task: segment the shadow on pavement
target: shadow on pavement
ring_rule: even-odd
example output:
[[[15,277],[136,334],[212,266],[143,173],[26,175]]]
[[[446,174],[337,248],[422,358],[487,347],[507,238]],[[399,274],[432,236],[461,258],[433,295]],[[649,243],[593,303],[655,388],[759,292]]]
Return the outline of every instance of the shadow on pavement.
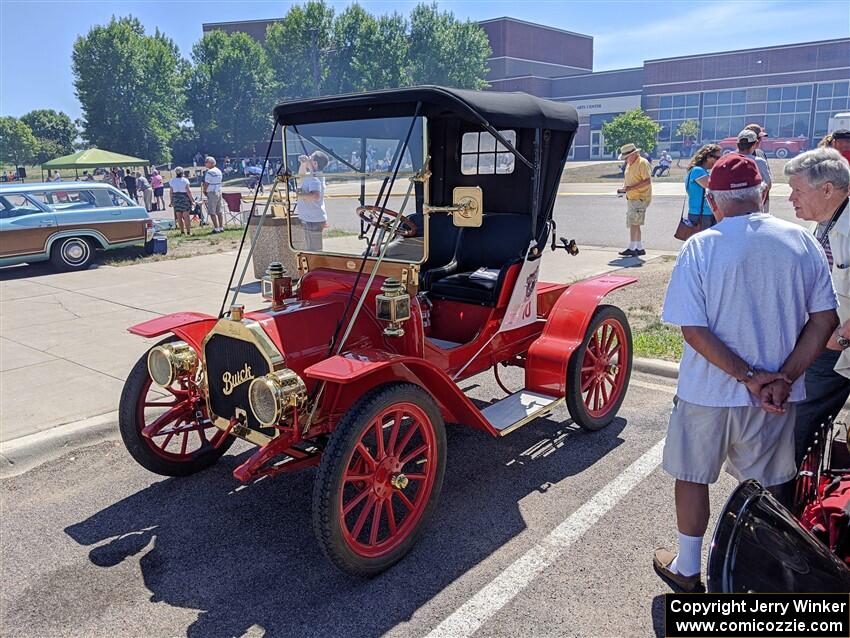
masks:
[[[647,262],[638,257],[620,257],[607,262],[609,266],[618,266],[624,268],[638,268],[644,266]]]
[[[310,511],[314,470],[304,471],[243,486],[235,482],[230,473],[247,455],[226,455],[216,467],[189,478],[163,480],[64,529],[78,544],[91,547],[89,560],[107,571],[127,558],[147,550],[140,560],[142,576],[154,602],[200,610],[197,620],[185,629],[186,636],[209,638],[240,636],[256,624],[272,636],[375,636],[409,620],[420,607],[527,527],[517,505],[526,496],[581,473],[624,442],[619,436],[627,421],[618,418],[603,431],[586,434],[568,421],[537,420],[502,440],[459,426],[448,427],[448,460],[445,482],[433,520],[410,555],[391,570],[371,580],[356,579],[337,572],[322,555],[313,535]],[[86,589],[80,590],[75,605],[88,606]]]

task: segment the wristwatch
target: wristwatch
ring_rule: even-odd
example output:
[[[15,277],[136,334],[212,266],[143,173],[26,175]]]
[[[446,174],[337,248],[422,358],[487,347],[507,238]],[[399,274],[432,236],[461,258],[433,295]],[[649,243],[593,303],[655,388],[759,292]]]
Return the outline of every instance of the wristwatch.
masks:
[[[744,377],[736,380],[740,383],[746,383],[753,378],[755,374],[755,370],[752,366],[748,366],[748,368]]]
[[[843,349],[850,348],[850,339],[843,337],[836,329],[836,340],[839,346]]]

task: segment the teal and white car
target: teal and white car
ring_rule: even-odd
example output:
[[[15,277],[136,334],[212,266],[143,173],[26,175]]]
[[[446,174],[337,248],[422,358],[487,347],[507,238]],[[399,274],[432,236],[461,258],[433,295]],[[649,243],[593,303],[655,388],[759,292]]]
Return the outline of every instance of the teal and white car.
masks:
[[[147,211],[122,192],[110,185],[92,182],[57,182],[0,185],[0,266],[48,261],[59,270],[82,270],[91,264],[97,251],[124,247],[150,241],[154,232],[154,225]]]

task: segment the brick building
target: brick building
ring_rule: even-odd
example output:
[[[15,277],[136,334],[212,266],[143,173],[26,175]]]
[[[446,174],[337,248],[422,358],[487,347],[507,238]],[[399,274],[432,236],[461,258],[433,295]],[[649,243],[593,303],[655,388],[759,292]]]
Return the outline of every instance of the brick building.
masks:
[[[772,137],[805,137],[812,146],[826,133],[829,117],[850,108],[850,38],[643,61],[633,68],[593,73],[593,37],[506,17],[480,22],[490,41],[493,56],[489,59],[491,91],[523,91],[537,96],[566,101],[575,106],[580,114],[580,126],[571,155],[575,160],[608,157],[601,132],[602,124],[626,110],[640,107],[663,126],[658,139],[659,147],[677,150],[682,140],[674,135],[679,123],[691,118],[701,122],[701,141],[708,143],[736,133],[748,122],[762,123]],[[204,33],[214,29],[245,32],[262,42],[269,20],[203,24]]]

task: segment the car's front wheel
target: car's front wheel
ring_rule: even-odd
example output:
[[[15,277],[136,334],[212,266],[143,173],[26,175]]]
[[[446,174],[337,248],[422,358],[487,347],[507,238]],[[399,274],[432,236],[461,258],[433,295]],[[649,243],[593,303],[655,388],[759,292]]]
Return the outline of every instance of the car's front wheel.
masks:
[[[147,352],[136,363],[125,383],[119,403],[119,430],[126,448],[135,461],[150,471],[165,476],[187,476],[212,466],[231,446],[235,438],[211,423],[208,417],[207,408],[196,379],[185,375],[177,377],[169,387],[161,388],[153,384],[147,365]],[[175,337],[169,337],[156,345],[174,341]]]
[[[363,577],[375,576],[393,565],[408,553],[432,515],[441,489],[445,470],[446,446],[443,418],[433,399],[421,388],[413,384],[397,383],[375,388],[354,404],[338,424],[322,457],[313,492],[313,520],[315,533],[324,552],[337,567],[350,574]]]
[[[82,270],[88,267],[94,259],[95,253],[95,249],[91,241],[85,238],[79,237],[66,237],[55,241],[51,249],[50,260],[54,268],[64,271],[71,271]]]

